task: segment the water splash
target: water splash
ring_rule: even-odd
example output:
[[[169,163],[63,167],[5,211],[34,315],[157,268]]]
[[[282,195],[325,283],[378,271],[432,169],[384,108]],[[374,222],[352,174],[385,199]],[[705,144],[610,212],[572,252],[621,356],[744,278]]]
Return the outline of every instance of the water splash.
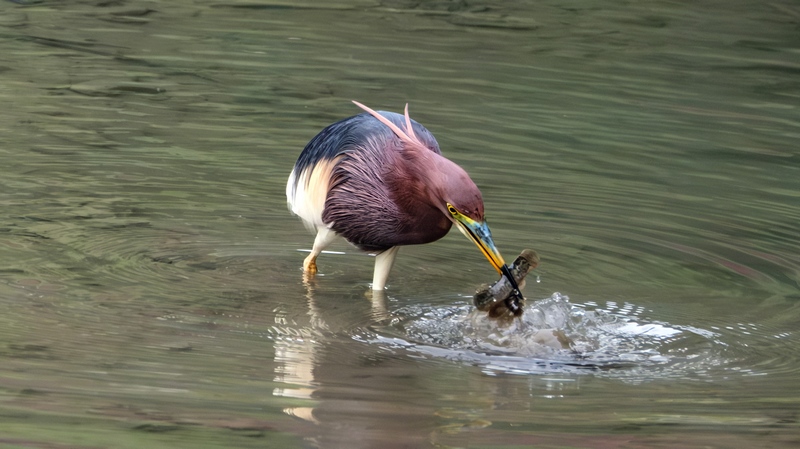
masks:
[[[391,323],[380,329],[367,341],[433,357],[441,357],[480,365],[488,374],[507,373],[525,374],[558,373],[593,373],[635,381],[667,377],[698,378],[712,367],[725,363],[721,355],[725,346],[714,332],[687,326],[679,326],[647,320],[644,308],[629,304],[621,306],[608,301],[602,309],[596,303],[574,304],[564,295],[555,292],[552,296],[529,305],[521,318],[505,323],[489,319],[469,305],[448,307],[410,306],[399,309]]]

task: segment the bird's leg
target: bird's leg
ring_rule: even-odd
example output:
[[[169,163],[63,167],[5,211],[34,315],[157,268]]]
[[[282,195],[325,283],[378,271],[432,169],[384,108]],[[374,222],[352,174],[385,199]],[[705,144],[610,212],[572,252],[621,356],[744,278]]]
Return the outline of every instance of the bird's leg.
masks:
[[[382,291],[385,287],[388,276],[394,263],[397,252],[400,247],[396,246],[378,254],[376,258],[372,285],[372,289]]]
[[[370,300],[371,306],[371,315],[370,317],[373,322],[382,322],[391,318],[387,308],[386,290],[369,290],[365,292],[365,296]]]
[[[305,274],[313,276],[317,273],[317,269],[316,260],[320,253],[337,237],[335,232],[326,227],[317,227],[317,233],[311,252],[304,260],[303,266]]]

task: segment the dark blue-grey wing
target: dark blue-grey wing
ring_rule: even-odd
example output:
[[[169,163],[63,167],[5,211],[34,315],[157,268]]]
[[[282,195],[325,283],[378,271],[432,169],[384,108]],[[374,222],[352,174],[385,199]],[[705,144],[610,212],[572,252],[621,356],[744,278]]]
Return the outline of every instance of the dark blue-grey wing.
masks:
[[[340,155],[353,151],[357,148],[364,148],[366,142],[370,139],[390,139],[395,138],[393,132],[385,125],[367,113],[363,113],[342,120],[328,126],[313,138],[306,146],[299,157],[294,167],[295,173],[300,173],[324,160],[331,160]],[[422,125],[412,120],[412,125],[415,133],[426,145],[432,151],[441,154],[437,141],[431,133]],[[402,129],[406,127],[404,116],[392,112],[378,111],[381,115],[385,116]]]

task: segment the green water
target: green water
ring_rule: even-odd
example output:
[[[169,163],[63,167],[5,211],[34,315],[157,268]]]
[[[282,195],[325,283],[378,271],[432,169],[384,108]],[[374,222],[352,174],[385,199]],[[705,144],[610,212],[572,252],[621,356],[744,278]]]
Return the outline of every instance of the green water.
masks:
[[[800,335],[800,33],[800,6],[792,1],[602,2],[357,1],[353,2],[189,1],[43,1],[0,3],[0,448],[98,448],[315,447],[324,448],[484,447],[599,448],[787,448],[800,446]],[[495,241],[509,260],[524,248],[535,248],[543,260],[524,293],[529,299],[524,320],[504,330],[470,315],[471,295],[478,284],[495,280],[495,273],[473,245],[456,232],[431,245],[401,249],[384,300],[369,299],[373,259],[340,242],[319,259],[320,277],[305,284],[299,268],[313,238],[285,208],[285,181],[303,145],[327,124],[359,112],[353,98],[377,109],[400,111],[404,106],[437,137],[444,154],[464,167],[482,190]],[[553,351],[531,341],[534,330],[556,327],[574,339],[573,350]]]

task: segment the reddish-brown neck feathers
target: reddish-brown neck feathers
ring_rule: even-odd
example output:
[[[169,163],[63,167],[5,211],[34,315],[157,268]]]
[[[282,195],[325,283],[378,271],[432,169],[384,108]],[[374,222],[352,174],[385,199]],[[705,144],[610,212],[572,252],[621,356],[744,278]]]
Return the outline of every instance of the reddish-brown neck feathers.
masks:
[[[406,153],[402,156],[410,162],[409,170],[413,172],[413,177],[424,182],[432,205],[449,217],[447,210],[447,203],[452,204],[462,213],[477,221],[484,221],[484,208],[481,193],[469,176],[460,166],[438,154],[432,151],[415,135],[408,111],[408,104],[405,105],[404,113],[405,119],[405,129],[400,128],[387,118],[370,108],[356,101],[352,102],[363,109],[391,129],[394,134],[406,145]]]

